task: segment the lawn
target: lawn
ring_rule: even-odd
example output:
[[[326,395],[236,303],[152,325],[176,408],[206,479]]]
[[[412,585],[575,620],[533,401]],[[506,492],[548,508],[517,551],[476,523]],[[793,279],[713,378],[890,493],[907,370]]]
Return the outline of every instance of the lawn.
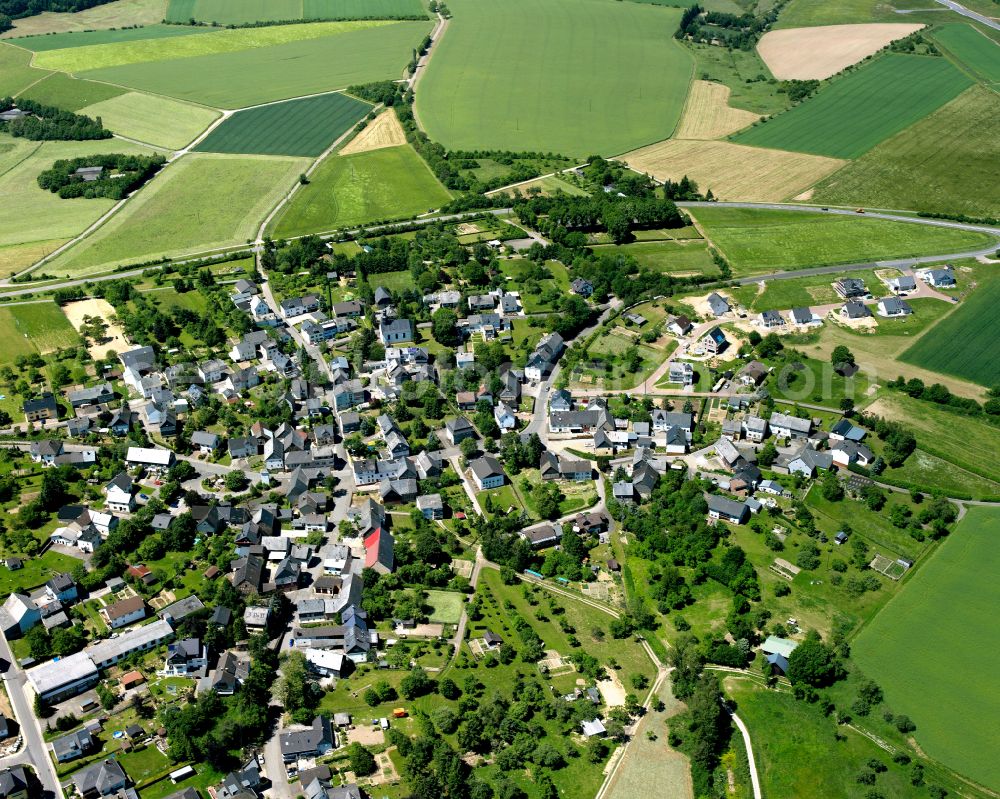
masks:
[[[381,286],[394,293],[400,293],[416,289],[412,274],[408,271],[398,271],[396,272],[390,272],[374,274],[368,277],[369,285],[375,288]]]
[[[153,24],[144,26],[102,30],[70,31],[39,36],[15,38],[12,43],[37,53],[76,47],[115,44],[191,35],[209,32],[213,29],[176,25]]]
[[[326,231],[347,226],[408,217],[438,207],[450,199],[450,195],[409,144],[346,156],[330,155],[312,174],[309,185],[302,187],[285,207],[273,225],[273,235],[280,238]]]
[[[989,689],[996,679],[990,659],[982,657],[983,649],[1000,636],[995,609],[1000,599],[1000,587],[994,577],[1000,566],[1000,550],[995,546],[1000,527],[1000,511],[974,506],[932,558],[852,643],[852,655],[862,668],[882,686],[890,703],[905,710],[917,726],[915,738],[926,753],[990,788],[1000,789],[1000,761],[989,753],[1000,747],[1000,731],[994,721],[1000,713],[1000,693]]]
[[[954,23],[942,26],[934,30],[933,37],[942,47],[980,78],[989,83],[1000,82],[1000,45],[969,24]]]
[[[817,187],[812,198],[814,202],[964,214],[974,216],[1000,216],[1000,194],[994,189],[1000,182],[1000,137],[994,136],[993,123],[1000,115],[1000,100],[994,92],[975,85],[932,114],[882,143],[821,182]]]
[[[689,211],[701,225],[707,237],[728,259],[736,276],[750,275],[761,272],[929,255],[988,246],[992,239],[985,234],[897,221],[774,210],[755,210],[720,207],[700,207]]]
[[[457,624],[460,619],[465,602],[465,595],[454,591],[427,590],[427,602],[433,609],[429,618],[432,623]]]
[[[897,392],[882,396],[865,410],[879,416],[901,422],[913,432],[921,449],[963,469],[993,481],[1000,482],[1000,465],[985,453],[1000,452],[1000,429],[982,420],[946,410],[931,403],[913,399]]]
[[[687,242],[667,241],[637,242],[618,246],[612,245],[603,245],[592,248],[597,255],[613,255],[622,254],[634,257],[641,266],[656,272],[687,275],[692,274],[714,275],[718,273],[718,269],[707,250],[706,242],[698,240],[692,240]]]
[[[49,72],[35,69],[29,65],[31,53],[13,46],[0,42],[0,96],[11,96],[19,93],[32,84],[45,77]]]
[[[855,158],[941,107],[971,85],[972,81],[944,58],[938,57],[888,54],[830,81],[814,96],[763,124],[740,133],[732,140],[743,144],[804,152],[841,158]]]
[[[92,104],[99,103],[124,94],[125,90],[111,85],[73,78],[63,73],[51,73],[45,78],[35,83],[19,95],[43,104],[51,105],[66,110],[76,112]]]
[[[995,308],[1000,299],[1000,280],[990,279],[966,297],[956,309],[900,356],[903,361],[932,371],[944,373],[988,387],[1000,383],[1000,343],[996,334]]]
[[[31,589],[41,586],[57,573],[70,572],[81,562],[70,556],[49,550],[40,556],[24,559],[24,568],[11,572],[4,567],[0,572],[0,596],[6,597],[9,593],[17,591],[25,592]]]
[[[454,16],[432,59],[417,94],[416,110],[429,136],[449,148],[519,150],[560,153],[571,156],[614,155],[670,136],[680,118],[692,72],[692,58],[673,37],[681,12],[676,9],[607,0],[509,0],[503,3],[456,0],[447,4]]]
[[[170,0],[165,18],[171,22],[186,22],[190,19],[223,25],[236,25],[260,21],[272,21],[332,19],[387,19],[425,16],[426,12],[420,0]]]
[[[83,108],[81,112],[92,117],[101,117],[105,126],[117,134],[155,145],[175,149],[180,149],[191,142],[219,117],[218,111],[164,97],[158,97],[138,92],[128,92],[122,95]]]
[[[58,195],[40,188],[36,178],[57,160],[101,153],[126,153],[149,154],[150,150],[125,141],[37,142],[0,136],[0,166],[0,195],[6,199],[0,205],[0,246],[27,245],[69,238],[79,234],[115,204],[109,199],[62,199]],[[55,247],[45,246],[46,252]]]
[[[150,61],[90,70],[86,77],[222,108],[235,108],[345,88],[350,85],[399,77],[414,48],[430,29],[430,22],[346,22],[260,28],[254,31],[280,31],[286,28],[301,28],[315,31],[337,29],[341,32],[319,38],[311,38],[263,47],[160,61]],[[220,34],[205,34],[202,39]],[[226,34],[243,31],[221,31]]]
[[[253,108],[234,114],[213,130],[195,149],[206,152],[265,154],[315,157],[320,155],[337,139],[364,117],[371,108],[369,104],[339,92]]]
[[[387,23],[371,21],[354,22],[331,22],[222,30],[172,37],[73,47],[37,53],[33,62],[36,67],[71,72],[105,69],[149,62],[160,62],[245,51],[319,38],[380,26]]]
[[[249,156],[195,154],[184,157],[167,168],[131,200],[122,211],[89,237],[53,261],[48,269],[52,274],[87,275],[119,264],[193,253],[208,249],[239,245],[254,237],[261,220],[292,184],[305,165],[301,159]]]

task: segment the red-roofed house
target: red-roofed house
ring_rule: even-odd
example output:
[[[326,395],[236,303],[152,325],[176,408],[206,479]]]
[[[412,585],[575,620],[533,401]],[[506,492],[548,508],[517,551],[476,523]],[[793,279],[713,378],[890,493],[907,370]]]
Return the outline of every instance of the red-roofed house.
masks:
[[[365,557],[365,568],[370,568],[380,573],[385,574],[392,572],[394,565],[394,540],[391,534],[384,527],[378,527],[369,535],[365,538],[364,543],[366,552]]]

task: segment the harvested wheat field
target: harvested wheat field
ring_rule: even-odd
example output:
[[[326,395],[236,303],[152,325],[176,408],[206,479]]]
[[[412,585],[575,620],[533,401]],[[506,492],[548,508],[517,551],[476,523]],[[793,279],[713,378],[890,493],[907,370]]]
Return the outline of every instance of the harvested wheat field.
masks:
[[[101,318],[108,324],[105,339],[97,343],[91,343],[88,350],[92,358],[97,359],[103,358],[110,352],[120,353],[126,351],[129,347],[122,328],[111,321],[115,316],[115,309],[105,299],[87,299],[66,304],[63,308],[63,312],[75,329],[79,332],[84,324],[85,317]]]
[[[342,156],[392,147],[406,144],[405,134],[395,114],[390,108],[380,114],[339,152]]]
[[[722,84],[695,79],[692,84],[675,137],[681,139],[708,140],[722,138],[751,124],[759,119],[759,115],[742,109],[734,108],[729,105],[730,88]]]
[[[847,163],[840,159],[741,145],[719,141],[667,140],[623,155],[621,159],[631,167],[661,180],[678,180],[685,175],[696,181],[702,191],[711,190],[717,199],[765,202],[781,201],[799,194]]]
[[[873,23],[824,26],[769,31],[758,41],[758,52],[775,77],[782,80],[799,79],[825,79],[875,53],[893,41],[906,37],[924,26],[920,24],[894,23]]]

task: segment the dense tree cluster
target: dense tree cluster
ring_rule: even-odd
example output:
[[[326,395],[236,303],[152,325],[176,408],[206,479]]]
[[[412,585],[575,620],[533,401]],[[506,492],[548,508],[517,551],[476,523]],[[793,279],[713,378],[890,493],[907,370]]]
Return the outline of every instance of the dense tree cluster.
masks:
[[[63,110],[24,98],[15,99],[8,96],[0,101],[0,109],[7,110],[17,107],[28,115],[6,122],[0,122],[0,131],[17,138],[23,138],[37,141],[60,140],[91,140],[112,138],[112,133],[104,128],[100,118],[95,119]]]
[[[53,167],[40,173],[37,180],[40,187],[57,194],[62,198],[107,198],[119,201],[149,180],[167,162],[163,155],[146,156],[119,154],[107,154],[60,160],[54,163]],[[102,167],[104,171],[96,180],[86,181],[76,171],[87,167]]]
[[[675,37],[679,39],[689,39],[698,42],[718,43],[730,49],[752,50],[756,43],[777,19],[779,12],[787,0],[780,0],[767,11],[759,14],[748,13],[738,14],[715,11],[705,12],[703,8],[697,5],[691,6],[684,11]]]

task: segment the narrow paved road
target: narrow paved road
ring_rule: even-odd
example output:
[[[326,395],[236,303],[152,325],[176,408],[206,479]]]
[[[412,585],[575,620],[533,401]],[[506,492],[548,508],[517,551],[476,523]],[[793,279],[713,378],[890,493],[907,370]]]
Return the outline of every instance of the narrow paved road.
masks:
[[[762,792],[750,736],[748,729],[742,720],[733,712],[727,707],[727,711],[741,733],[747,753],[750,774],[754,795],[754,799],[762,799],[763,795]]]
[[[997,20],[983,15],[967,8],[952,0],[935,0],[940,4],[961,15],[974,20],[995,30],[1000,31],[1000,24]]]

